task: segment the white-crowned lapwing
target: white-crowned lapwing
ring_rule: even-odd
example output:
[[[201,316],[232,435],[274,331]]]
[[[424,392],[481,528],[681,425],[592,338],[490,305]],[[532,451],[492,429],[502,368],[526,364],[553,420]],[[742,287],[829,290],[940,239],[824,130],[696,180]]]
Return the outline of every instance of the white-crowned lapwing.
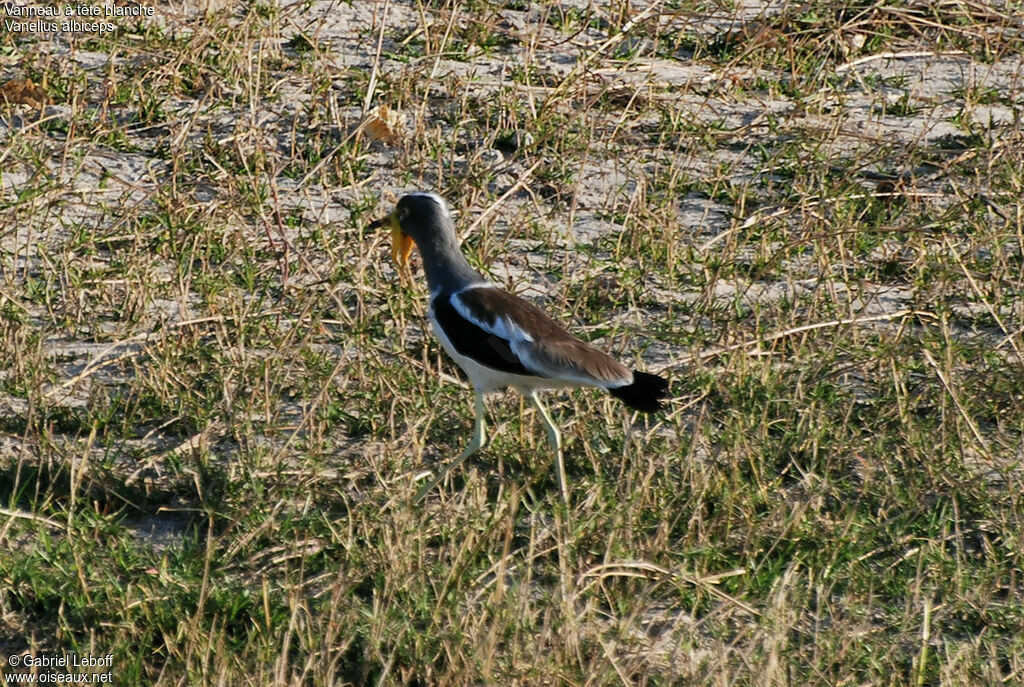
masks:
[[[472,268],[460,251],[451,215],[445,201],[434,193],[411,193],[400,198],[393,213],[371,225],[375,227],[390,225],[393,240],[392,257],[405,271],[413,245],[419,248],[430,292],[429,318],[443,347],[468,376],[475,390],[475,427],[473,437],[465,451],[417,493],[417,501],[486,442],[483,394],[512,386],[531,401],[544,421],[551,447],[555,451],[558,481],[564,501],[568,494],[559,431],[536,392],[543,389],[583,386],[601,387],[633,409],[649,413],[661,409],[669,386],[663,377],[629,369],[605,353],[576,338],[536,306],[491,284]]]

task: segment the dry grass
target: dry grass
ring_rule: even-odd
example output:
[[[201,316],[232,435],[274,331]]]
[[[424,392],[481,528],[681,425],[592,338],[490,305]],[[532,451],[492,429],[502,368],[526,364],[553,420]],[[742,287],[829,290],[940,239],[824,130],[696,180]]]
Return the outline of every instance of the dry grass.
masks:
[[[1024,680],[1024,502],[1024,177],[1021,3],[938,2],[847,3],[454,3],[256,3],[206,16],[161,5],[156,20],[121,20],[119,33],[55,38],[5,32],[2,78],[20,80],[0,105],[0,655],[112,654],[118,684],[698,684],[702,685],[1011,684]],[[365,229],[398,193],[415,188],[440,190],[459,211],[470,260],[625,359],[671,375],[675,401],[669,413],[643,419],[589,389],[556,396],[572,485],[572,508],[562,510],[541,424],[512,395],[491,400],[495,440],[422,505],[410,505],[420,475],[456,455],[470,435],[470,392],[424,327],[424,285],[400,281],[388,259],[387,238]],[[404,117],[374,141],[362,115],[381,104]]]

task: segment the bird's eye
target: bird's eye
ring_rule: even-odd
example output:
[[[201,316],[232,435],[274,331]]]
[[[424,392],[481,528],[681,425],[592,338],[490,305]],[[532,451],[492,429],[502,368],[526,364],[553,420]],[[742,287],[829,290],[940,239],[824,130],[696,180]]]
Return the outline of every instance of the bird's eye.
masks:
[[[400,221],[405,219],[408,217],[409,211],[407,207],[399,208],[397,216]]]

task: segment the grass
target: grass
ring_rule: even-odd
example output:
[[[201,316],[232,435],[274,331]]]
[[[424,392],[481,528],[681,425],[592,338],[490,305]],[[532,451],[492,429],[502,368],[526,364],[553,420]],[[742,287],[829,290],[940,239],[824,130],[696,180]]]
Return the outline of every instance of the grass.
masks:
[[[32,78],[52,99],[45,110],[0,100],[0,655],[112,654],[116,684],[547,684],[878,685],[1013,684],[1024,677],[1024,482],[1024,255],[1019,4],[786,3],[754,11],[703,3],[568,5],[473,3],[256,4],[233,12],[123,22],[121,32],[48,39],[5,32],[3,80]],[[425,327],[425,285],[395,274],[385,235],[365,229],[405,189],[439,190],[459,213],[469,259],[624,359],[671,377],[674,400],[668,412],[644,419],[590,389],[550,395],[566,442],[572,505],[562,509],[541,423],[513,394],[489,400],[493,442],[418,506],[411,503],[422,475],[458,455],[472,430],[471,392]],[[400,141],[373,141],[358,127],[365,101],[406,115]],[[0,661],[6,684],[17,669]]]

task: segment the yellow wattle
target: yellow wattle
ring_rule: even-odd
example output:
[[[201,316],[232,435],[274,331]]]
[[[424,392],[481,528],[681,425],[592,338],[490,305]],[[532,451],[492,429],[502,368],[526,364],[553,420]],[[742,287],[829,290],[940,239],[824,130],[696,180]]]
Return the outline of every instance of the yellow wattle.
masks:
[[[402,232],[400,225],[396,217],[392,214],[391,219],[392,253],[392,258],[403,269],[408,268],[409,258],[414,245],[413,240],[408,236]]]

